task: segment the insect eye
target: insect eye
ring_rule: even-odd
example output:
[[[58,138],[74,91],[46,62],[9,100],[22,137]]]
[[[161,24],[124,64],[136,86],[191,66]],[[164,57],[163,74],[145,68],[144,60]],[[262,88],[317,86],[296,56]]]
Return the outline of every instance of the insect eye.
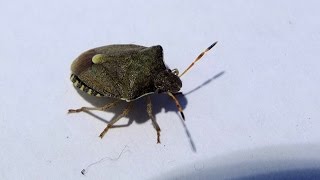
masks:
[[[177,68],[176,68],[171,71],[171,72],[177,76],[179,75],[179,72]]]

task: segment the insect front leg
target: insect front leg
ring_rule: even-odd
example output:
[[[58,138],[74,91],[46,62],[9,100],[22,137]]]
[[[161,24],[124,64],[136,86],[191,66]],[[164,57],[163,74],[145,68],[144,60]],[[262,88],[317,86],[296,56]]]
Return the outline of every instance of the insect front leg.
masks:
[[[152,104],[150,96],[147,96],[147,112],[149,116],[152,121],[152,123],[157,132],[157,143],[160,143],[160,132],[161,130],[157,122],[156,121],[156,120],[152,113]]]
[[[175,103],[177,108],[178,108],[178,112],[179,111],[181,115],[183,120],[185,120],[185,117],[181,106],[179,102],[171,92],[167,92],[168,95],[173,99]]]
[[[76,113],[84,111],[89,111],[94,110],[105,111],[113,107],[119,103],[120,101],[121,100],[116,100],[112,102],[105,105],[106,106],[100,107],[82,107],[78,109],[70,109],[69,108],[68,113]]]
[[[99,136],[101,138],[105,137],[104,136],[111,127],[119,120],[123,117],[127,115],[132,107],[133,102],[132,104],[130,101],[122,113],[110,121],[107,126],[101,133]]]

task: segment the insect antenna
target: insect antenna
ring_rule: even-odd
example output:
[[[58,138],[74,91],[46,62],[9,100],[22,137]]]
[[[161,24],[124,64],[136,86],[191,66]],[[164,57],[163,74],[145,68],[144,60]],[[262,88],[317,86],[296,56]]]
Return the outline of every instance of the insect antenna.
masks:
[[[181,106],[179,102],[176,98],[171,92],[167,92],[168,95],[174,100],[177,107],[183,119],[184,121],[185,119],[185,117]]]
[[[187,69],[186,68],[180,76],[179,74],[179,77],[183,76],[197,61],[201,59],[203,55],[207,52],[218,43],[217,41],[215,42],[206,49],[201,53],[200,53],[196,59],[191,63]]]

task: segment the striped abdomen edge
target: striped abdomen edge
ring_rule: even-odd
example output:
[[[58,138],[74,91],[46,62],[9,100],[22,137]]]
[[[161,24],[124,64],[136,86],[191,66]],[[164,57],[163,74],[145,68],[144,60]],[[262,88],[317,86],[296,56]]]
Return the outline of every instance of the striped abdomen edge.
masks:
[[[70,80],[71,80],[74,86],[78,88],[82,91],[87,93],[87,94],[99,97],[103,96],[102,94],[94,90],[81,81],[76,75],[72,74],[71,75]]]

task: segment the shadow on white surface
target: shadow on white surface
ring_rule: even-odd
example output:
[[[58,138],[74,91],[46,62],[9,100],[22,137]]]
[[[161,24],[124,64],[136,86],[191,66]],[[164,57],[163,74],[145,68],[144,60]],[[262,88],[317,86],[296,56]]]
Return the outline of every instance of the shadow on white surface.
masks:
[[[146,101],[144,97],[132,102],[134,102],[133,108],[128,115],[129,121],[127,125],[116,125],[112,128],[121,127],[125,127],[130,125],[134,121],[138,123],[143,123],[149,120],[146,110]],[[168,95],[164,94],[155,94],[151,95],[153,108],[152,109],[154,115],[159,114],[163,108],[167,112],[172,111],[177,112],[177,109],[174,103]],[[200,85],[186,93],[178,94],[175,96],[178,98],[179,102],[183,109],[187,108],[186,107],[188,102],[186,96],[198,90],[212,82],[214,80],[220,77],[225,74],[225,71],[222,71],[207,80]],[[111,98],[103,98],[99,97],[91,96],[83,92],[76,88],[75,88],[81,97],[83,98],[93,106],[96,107],[101,107],[115,100]],[[115,107],[108,110],[108,112],[111,112],[115,114],[115,117],[120,114],[123,110],[123,105],[127,103],[124,100],[121,104]],[[110,121],[100,117],[91,112],[85,112],[106,123]],[[72,108],[78,108],[82,107],[81,105],[78,107],[69,107]]]
[[[225,71],[221,71],[221,72],[215,75],[209,79],[204,82],[203,83],[192,90],[185,93],[184,94],[184,95],[188,95],[196,91],[206,85],[212,82],[212,80],[214,80],[220,77],[225,74]]]
[[[122,127],[126,127],[130,125],[134,121],[140,124],[145,122],[150,119],[147,114],[146,100],[144,97],[139,99],[132,102],[134,104],[128,115],[129,120],[128,124],[124,125],[114,125],[113,128]],[[152,106],[153,114],[155,115],[161,112],[162,108],[164,108],[165,112],[174,111],[178,111],[174,103],[167,94],[156,94],[151,96],[152,102],[153,108]],[[79,94],[83,98],[93,106],[96,107],[101,107],[113,101],[113,98],[104,98],[91,96],[77,89],[76,89]],[[115,117],[122,113],[123,109],[127,102],[121,101],[118,105],[106,111],[113,113]],[[182,94],[178,94],[177,97],[183,109],[187,106],[187,101],[186,97]],[[85,112],[106,123],[109,123],[110,120],[105,119],[95,114],[96,111],[92,111],[88,112]],[[81,108],[81,104],[80,106],[74,108]]]
[[[152,103],[152,107],[153,115],[157,121],[156,114],[160,113],[164,109],[166,113],[172,111],[176,112],[178,118],[180,119],[190,143],[191,149],[192,147],[193,152],[196,152],[196,147],[191,135],[185,123],[178,112],[177,108],[175,104],[169,96],[165,94],[155,94],[151,95]],[[151,120],[147,114],[146,99],[144,97],[132,102],[135,103],[134,104],[128,115],[129,121],[125,124],[119,125],[115,125],[111,128],[129,127],[134,121],[139,124]],[[212,82],[214,80],[222,76],[226,72],[222,71],[205,81],[201,84],[193,89],[189,91],[185,94],[181,93],[176,95],[179,102],[183,109],[187,108],[186,107],[188,102],[186,96],[198,90]],[[85,93],[77,88],[73,87],[79,94],[83,98],[93,106],[96,107],[101,107],[113,101],[113,98],[104,98],[92,96]],[[121,114],[123,110],[126,103],[128,102],[123,101],[116,106],[106,111],[114,114],[113,118],[114,118]],[[96,114],[95,111],[86,111],[84,112],[103,122],[108,123],[112,120],[110,119],[108,120]],[[70,107],[70,109],[77,109],[82,107],[80,104],[79,107]],[[185,118],[188,119],[188,117]]]
[[[238,180],[257,179],[320,179],[320,159],[319,155],[320,149],[320,145],[300,144],[294,145],[283,145],[261,148],[246,151],[236,152],[228,155],[215,158],[204,161],[194,163],[194,164],[183,167],[177,168],[166,174],[154,179],[234,179]]]

